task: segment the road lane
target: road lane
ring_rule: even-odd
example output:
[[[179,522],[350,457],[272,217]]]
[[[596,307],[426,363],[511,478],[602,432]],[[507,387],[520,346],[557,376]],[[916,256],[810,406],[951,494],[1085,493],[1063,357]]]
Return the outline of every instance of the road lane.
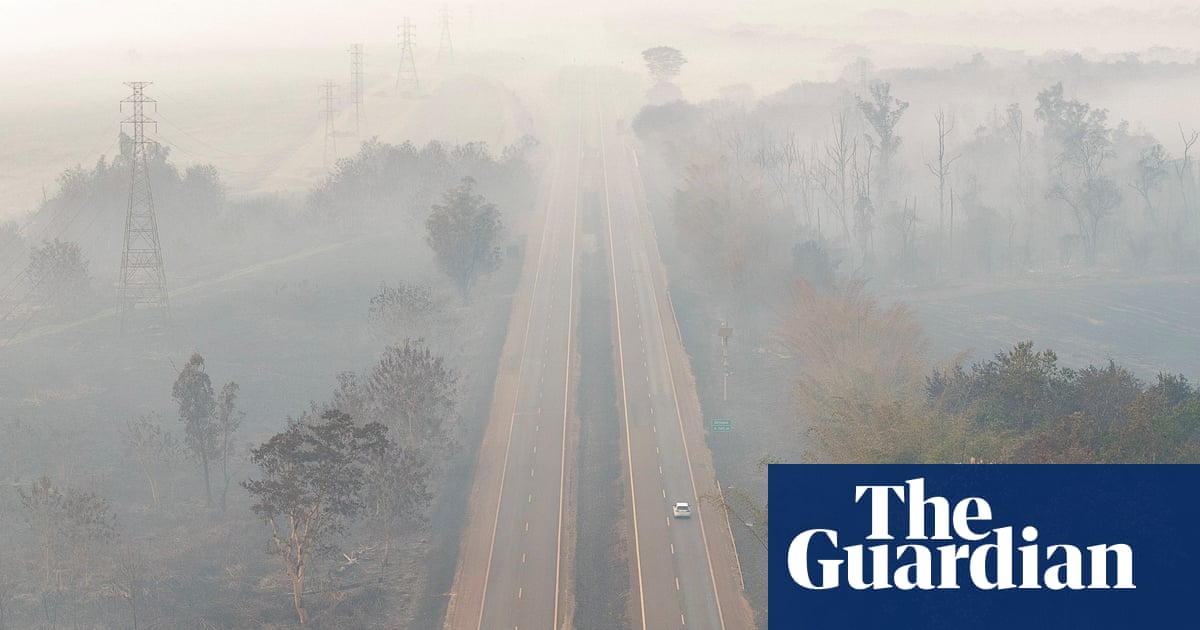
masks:
[[[580,151],[578,115],[566,118],[550,169],[550,183],[545,193],[543,226],[534,264],[527,260],[524,277],[533,279],[524,286],[524,331],[511,327],[502,359],[502,374],[498,376],[492,412],[481,453],[451,605],[447,609],[445,628],[551,628],[557,626],[565,580],[562,571],[564,513],[567,466],[566,435],[572,416],[570,407],[574,317]],[[503,440],[502,458],[492,457]]]
[[[639,625],[644,628],[696,627],[703,628],[752,628],[752,614],[740,586],[733,587],[732,545],[721,538],[726,535],[719,506],[714,506],[715,478],[706,446],[693,384],[686,372],[686,364],[670,304],[653,229],[642,194],[633,158],[611,112],[605,112],[600,128],[614,295],[614,310],[620,338],[621,384],[628,403],[625,421],[631,494],[638,498],[631,508],[639,523],[633,536],[641,552],[633,560],[641,580],[642,618]],[[673,519],[670,506],[677,501],[688,501],[693,507],[692,519]],[[713,562],[714,549],[722,560]]]

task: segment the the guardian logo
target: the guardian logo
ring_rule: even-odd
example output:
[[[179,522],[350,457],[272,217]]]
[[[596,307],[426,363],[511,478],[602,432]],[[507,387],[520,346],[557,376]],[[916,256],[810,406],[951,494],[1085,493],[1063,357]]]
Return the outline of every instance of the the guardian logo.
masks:
[[[1200,584],[1200,465],[770,465],[768,472],[768,624],[772,629],[835,630],[893,630],[900,627],[927,630],[1035,630],[1200,627],[1196,605]],[[733,520],[733,533],[760,533]]]
[[[993,527],[992,507],[984,497],[969,496],[954,502],[943,496],[927,496],[925,478],[915,478],[896,485],[859,485],[854,488],[853,502],[870,506],[868,541],[887,541],[876,544],[839,546],[840,533],[836,529],[812,528],[795,535],[787,549],[787,569],[792,580],[802,588],[813,590],[835,589],[844,585],[856,590],[898,589],[903,590],[960,589],[965,581],[979,590],[1032,589],[1134,589],[1134,551],[1129,544],[1102,542],[1085,546],[1061,543],[1042,545],[1037,525],[1029,524],[1017,528],[1012,525]],[[893,508],[907,511],[907,527],[902,540],[898,542],[890,524]],[[816,572],[812,571],[814,561],[821,568]]]

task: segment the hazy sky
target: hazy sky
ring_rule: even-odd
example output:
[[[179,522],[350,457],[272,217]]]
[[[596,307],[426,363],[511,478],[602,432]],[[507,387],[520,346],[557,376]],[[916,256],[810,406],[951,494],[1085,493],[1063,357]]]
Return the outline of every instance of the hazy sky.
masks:
[[[398,3],[393,0],[187,0],[0,0],[0,52],[39,52],[94,48],[136,49],[284,46],[391,38],[391,33],[382,34],[380,24],[394,24],[406,13],[419,23],[431,24],[438,7],[437,1]],[[954,24],[978,22],[979,17],[994,16],[1000,25],[1011,23],[1014,14],[1027,14],[1045,19],[1081,19],[1087,16],[1108,16],[1108,22],[1162,21],[1166,24],[1200,21],[1200,8],[1173,0],[1142,0],[1099,3],[1088,0],[1008,0],[1002,3],[973,0],[908,0],[904,1],[862,0],[812,1],[761,0],[754,2],[719,0],[478,0],[448,3],[457,22],[471,15],[493,27],[546,28],[571,17],[602,15],[686,16],[690,21],[723,24],[740,21],[812,32],[854,25],[887,23],[891,17],[911,33],[910,22],[928,26],[944,25],[945,36],[953,38]],[[1155,44],[1152,33],[1146,33],[1142,47],[1123,43],[1123,33],[1098,33],[1094,46],[1110,39],[1119,46],[1147,48]],[[1008,31],[1009,38],[1020,39],[1021,33]],[[1052,48],[1054,41],[1045,41],[1043,47]],[[903,40],[905,31],[893,33]]]

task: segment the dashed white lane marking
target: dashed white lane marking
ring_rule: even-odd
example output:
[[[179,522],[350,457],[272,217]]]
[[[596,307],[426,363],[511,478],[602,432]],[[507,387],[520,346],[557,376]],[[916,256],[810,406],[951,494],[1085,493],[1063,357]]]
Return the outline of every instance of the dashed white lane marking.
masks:
[[[661,452],[660,447],[657,447],[656,445],[656,454],[661,454]]]
[[[675,553],[675,551],[673,543],[671,543],[670,546],[671,554],[674,555]]]
[[[660,466],[658,467],[660,475],[662,475],[662,467]]]
[[[532,499],[532,494],[529,494],[528,496],[527,503],[531,503]]]
[[[665,490],[666,489],[662,490],[663,499],[664,498],[666,498]]]
[[[536,454],[537,451],[537,447],[535,445],[533,448],[533,454]]]
[[[677,591],[681,590],[680,589],[680,585],[678,576],[677,578],[676,576],[675,580]]]
[[[527,533],[529,529],[529,523],[527,522],[525,522],[525,526],[524,528]]]
[[[520,587],[518,589],[518,599],[521,599],[523,594],[523,589],[524,588]]]
[[[520,562],[525,563],[526,561],[526,553],[523,552],[522,555],[522,561]]]
[[[531,466],[531,477],[535,476],[534,475],[534,470]]]
[[[685,618],[683,613],[681,613],[681,625],[686,625],[686,623]]]
[[[671,522],[671,517],[666,517],[667,526],[670,527],[672,523]]]

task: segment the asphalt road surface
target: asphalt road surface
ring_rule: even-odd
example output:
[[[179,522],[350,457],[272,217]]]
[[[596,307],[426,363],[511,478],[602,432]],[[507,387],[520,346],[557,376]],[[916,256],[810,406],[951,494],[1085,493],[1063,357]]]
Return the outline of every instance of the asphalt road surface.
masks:
[[[576,262],[584,240],[609,256],[619,418],[621,430],[620,458],[629,492],[625,506],[630,576],[631,628],[751,628],[752,616],[742,589],[725,515],[721,509],[694,388],[666,290],[666,281],[628,136],[598,74],[580,73],[568,92],[543,193],[544,229],[536,238],[531,230],[524,271],[498,375],[489,425],[485,433],[455,583],[446,618],[446,628],[507,629],[567,627],[574,569],[569,557],[572,530],[570,437],[577,428],[573,407],[578,342],[574,337],[578,296]],[[581,234],[580,207],[592,203],[603,213],[606,234]],[[693,506],[692,519],[673,519],[670,505],[685,500]]]

